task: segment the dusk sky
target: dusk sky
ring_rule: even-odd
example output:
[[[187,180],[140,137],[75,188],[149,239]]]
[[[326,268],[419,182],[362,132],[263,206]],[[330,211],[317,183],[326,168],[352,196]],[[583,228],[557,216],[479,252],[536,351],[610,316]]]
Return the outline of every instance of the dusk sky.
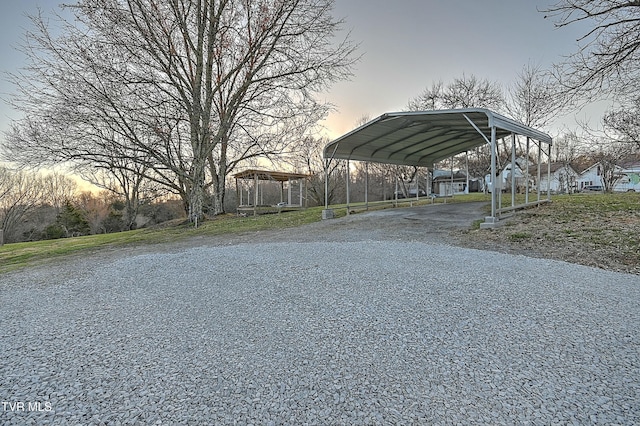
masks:
[[[442,80],[445,84],[464,74],[492,80],[501,84],[505,89],[514,82],[519,71],[528,63],[546,67],[577,50],[576,39],[585,33],[587,26],[558,29],[538,11],[550,6],[551,0],[337,0],[334,15],[345,18],[345,29],[350,30],[352,39],[360,44],[360,52],[363,56],[355,69],[353,79],[335,85],[329,93],[319,95],[321,99],[332,102],[339,109],[325,121],[328,137],[335,138],[353,129],[358,119],[365,115],[374,118],[385,112],[404,110],[409,100],[434,82]],[[14,71],[23,64],[23,57],[16,49],[30,23],[24,14],[36,12],[39,5],[46,13],[56,8],[61,0],[0,0],[1,72]],[[10,120],[18,118],[17,113],[9,108],[3,100],[0,106],[0,132],[7,131]],[[561,119],[565,126],[575,125],[574,117],[599,120],[599,116],[591,117],[588,108]],[[13,89],[2,79],[0,89],[3,98]],[[558,124],[555,129],[542,129],[552,134],[558,129]]]

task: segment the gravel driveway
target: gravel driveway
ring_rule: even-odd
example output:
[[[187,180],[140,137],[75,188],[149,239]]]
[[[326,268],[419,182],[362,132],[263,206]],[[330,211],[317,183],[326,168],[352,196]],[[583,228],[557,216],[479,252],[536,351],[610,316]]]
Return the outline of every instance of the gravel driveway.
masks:
[[[459,222],[446,213],[437,227],[428,207],[367,213],[277,233],[265,232],[226,239],[194,241],[189,245],[108,252],[0,276],[0,400],[0,424],[362,424],[638,424],[640,420],[640,278],[556,261],[447,246],[447,230],[482,212],[472,210]]]

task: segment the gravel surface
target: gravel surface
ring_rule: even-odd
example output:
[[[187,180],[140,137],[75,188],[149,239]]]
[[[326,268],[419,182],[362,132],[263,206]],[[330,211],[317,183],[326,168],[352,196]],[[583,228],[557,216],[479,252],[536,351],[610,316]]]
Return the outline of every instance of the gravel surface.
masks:
[[[0,424],[365,424],[638,424],[640,420],[640,277],[549,260],[442,245],[444,233],[405,231],[366,228],[380,213],[325,222],[280,233],[258,233],[229,240],[201,241],[188,247],[109,252],[0,276]]]

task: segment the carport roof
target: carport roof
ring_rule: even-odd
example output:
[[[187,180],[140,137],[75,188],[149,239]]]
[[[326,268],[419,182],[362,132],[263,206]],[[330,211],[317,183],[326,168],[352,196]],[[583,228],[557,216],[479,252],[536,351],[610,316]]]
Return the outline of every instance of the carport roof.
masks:
[[[509,136],[513,133],[529,137],[542,143],[552,144],[552,137],[487,109],[477,108],[463,109],[386,113],[329,143],[325,148],[323,156],[327,159],[334,158],[394,164],[432,167],[433,163],[491,142],[491,128],[496,127],[496,140]]]

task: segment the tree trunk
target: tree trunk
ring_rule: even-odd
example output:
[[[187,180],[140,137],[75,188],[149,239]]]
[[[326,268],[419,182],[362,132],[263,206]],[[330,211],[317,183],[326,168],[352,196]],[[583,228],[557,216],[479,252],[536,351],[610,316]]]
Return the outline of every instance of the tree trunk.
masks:
[[[204,196],[203,185],[193,184],[189,192],[189,198],[188,202],[189,208],[189,222],[196,223],[202,220],[203,216],[203,200]]]
[[[209,157],[210,166],[210,171],[212,179],[212,197],[213,207],[212,214],[215,215],[225,214],[224,201],[226,187],[226,166],[222,161],[218,164],[219,168],[215,167],[212,156]]]
[[[208,157],[209,169],[211,175],[213,192],[212,196],[213,206],[213,215],[225,214],[224,204],[224,200],[226,189],[226,175],[228,171],[227,156],[227,142],[225,137],[220,144],[220,151],[217,165],[211,152]]]
[[[133,200],[127,199],[125,210],[125,218],[127,230],[132,230],[136,229],[136,220],[138,208],[137,209],[138,202]]]
[[[218,179],[218,183],[214,189],[213,200],[213,214],[217,215],[225,213],[224,205],[225,189],[225,180],[223,176],[221,179]]]
[[[194,159],[193,168],[191,174],[191,180],[188,192],[188,209],[189,221],[196,224],[202,220],[204,216],[203,210],[204,202],[205,169],[205,165],[204,161],[199,161],[198,159]]]

